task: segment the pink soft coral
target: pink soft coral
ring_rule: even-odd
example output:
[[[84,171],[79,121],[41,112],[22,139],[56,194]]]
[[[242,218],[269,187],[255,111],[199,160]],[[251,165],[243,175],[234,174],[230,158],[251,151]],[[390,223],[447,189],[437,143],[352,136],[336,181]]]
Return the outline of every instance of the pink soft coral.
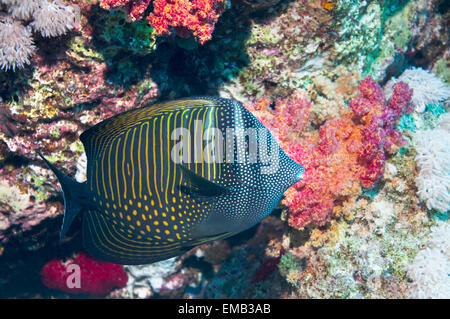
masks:
[[[84,253],[80,253],[76,258],[65,263],[61,260],[57,259],[53,259],[44,266],[41,272],[41,279],[44,285],[50,288],[73,294],[78,294],[82,293],[97,296],[101,296],[107,294],[115,287],[123,287],[127,284],[128,277],[122,266],[97,260]],[[78,265],[80,270],[80,288],[76,287],[72,288],[68,286],[67,281],[70,275],[74,273],[73,271],[69,272],[68,265]]]
[[[285,195],[285,203],[289,208],[290,213],[289,224],[294,227],[301,228],[311,224],[322,225],[329,220],[334,213],[336,202],[343,199],[358,195],[361,191],[361,187],[371,188],[382,176],[387,155],[397,150],[404,142],[400,134],[395,128],[396,121],[404,114],[412,111],[411,99],[412,93],[404,83],[395,84],[393,97],[386,103],[380,87],[372,78],[368,77],[361,82],[358,87],[360,95],[352,99],[349,104],[351,110],[340,118],[326,121],[318,131],[310,134],[306,137],[300,137],[299,132],[308,125],[310,105],[305,96],[298,93],[290,100],[278,100],[273,111],[269,108],[267,99],[263,99],[248,107],[275,136],[289,156],[305,167],[304,179],[289,189]]]
[[[155,30],[158,35],[168,34],[173,26],[178,36],[183,37],[189,37],[191,33],[202,44],[211,39],[214,26],[222,12],[227,8],[228,4],[226,0],[153,0],[153,11],[147,18],[150,24]],[[152,0],[101,0],[101,6],[106,9],[114,9],[120,7],[126,7],[130,18],[133,21],[142,19],[146,9]]]
[[[211,39],[211,35],[214,29],[214,25],[225,8],[225,0],[153,0],[154,11],[147,18],[150,24],[155,30],[157,34],[162,35],[170,32],[170,27],[175,27],[178,36],[183,37],[188,37],[190,32],[197,38],[201,44]]]

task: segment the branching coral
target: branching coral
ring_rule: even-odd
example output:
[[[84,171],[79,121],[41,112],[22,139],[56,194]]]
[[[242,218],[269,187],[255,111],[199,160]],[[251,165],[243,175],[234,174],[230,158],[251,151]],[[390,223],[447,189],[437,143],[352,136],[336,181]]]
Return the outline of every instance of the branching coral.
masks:
[[[299,229],[310,224],[323,225],[333,214],[333,210],[336,201],[356,196],[361,192],[361,187],[371,188],[382,176],[387,155],[397,150],[404,142],[400,134],[395,128],[396,121],[405,113],[411,112],[410,100],[412,92],[405,83],[399,83],[394,86],[394,93],[391,99],[386,103],[380,87],[372,78],[368,77],[358,85],[360,95],[349,102],[350,110],[340,118],[326,121],[318,131],[303,137],[298,136],[299,131],[307,125],[309,104],[303,99],[295,99],[290,102],[282,101],[276,103],[274,112],[269,110],[269,114],[275,113],[275,117],[271,120],[256,112],[256,116],[269,128],[289,155],[304,166],[306,170],[304,179],[286,192],[285,203],[290,209],[290,225]],[[295,111],[284,112],[282,105],[292,105],[288,108]],[[261,109],[258,103],[249,107],[250,110]]]
[[[178,36],[183,37],[189,37],[191,33],[202,44],[211,39],[215,24],[222,13],[229,5],[226,0],[175,0],[171,1],[163,0],[155,0],[153,3],[153,11],[147,18],[150,24],[155,30],[158,35],[161,35],[170,33],[170,28],[174,27]],[[133,21],[142,19],[146,9],[150,5],[150,0],[101,0],[101,6],[106,9],[113,9],[127,5],[129,18]]]
[[[275,102],[273,110],[271,106],[272,101],[264,96],[255,103],[246,106],[271,132],[277,139],[283,149],[287,149],[296,142],[296,133],[302,132],[309,122],[310,118],[310,112],[311,104],[308,99],[307,93],[302,90],[296,90],[293,94],[290,99],[279,99]]]
[[[79,18],[79,11],[77,6],[69,6],[60,0],[30,0],[26,1],[12,0],[0,0],[0,69],[6,70],[20,68],[29,63],[32,55],[35,49],[32,37],[32,31],[38,32],[45,37],[53,37],[62,35],[72,29],[77,25]]]

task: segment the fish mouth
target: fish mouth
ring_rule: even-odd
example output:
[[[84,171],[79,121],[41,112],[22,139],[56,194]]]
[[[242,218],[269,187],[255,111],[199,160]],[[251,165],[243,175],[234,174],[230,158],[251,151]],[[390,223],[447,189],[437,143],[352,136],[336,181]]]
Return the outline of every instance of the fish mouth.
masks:
[[[296,177],[299,182],[304,177],[303,174],[305,171],[304,167],[300,165],[300,170],[297,174]]]

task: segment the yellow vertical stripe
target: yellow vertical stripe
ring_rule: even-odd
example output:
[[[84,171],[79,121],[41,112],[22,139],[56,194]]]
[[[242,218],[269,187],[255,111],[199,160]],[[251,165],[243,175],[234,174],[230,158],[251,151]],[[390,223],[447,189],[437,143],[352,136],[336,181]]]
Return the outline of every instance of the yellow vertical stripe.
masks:
[[[138,141],[138,155],[137,153],[138,159],[138,167],[139,173],[138,177],[139,181],[139,198],[142,198],[142,181],[141,162],[141,149],[142,135],[142,131],[143,125],[140,125],[140,129]]]
[[[115,160],[115,173],[116,179],[117,195],[119,207],[121,207],[121,200],[120,191],[118,169],[118,155],[119,145],[121,141],[121,138],[119,138],[116,145]]]
[[[135,172],[133,155],[134,151],[134,143],[136,130],[137,128],[135,127],[133,131],[133,135],[132,136],[130,153],[131,157],[130,161],[132,170],[132,178],[131,183],[132,189],[133,199],[136,199],[134,182],[135,180]]]
[[[152,192],[151,191],[149,178],[150,172],[149,162],[148,149],[149,128],[149,124],[150,123],[146,122],[142,125],[146,125],[146,146],[145,150],[146,166],[146,171],[147,187],[149,195],[150,196],[152,196]]]
[[[162,208],[162,205],[158,189],[157,185],[156,176],[156,163],[153,164],[154,169],[153,174],[154,172],[154,185],[158,199],[160,208]],[[155,139],[156,131],[155,133],[156,122],[157,118],[155,117],[153,121],[153,146],[153,157],[154,161],[156,159],[155,148],[156,142],[155,144]]]
[[[204,162],[203,145],[203,135],[201,139],[202,141],[201,151],[202,161],[202,176],[205,177],[204,170]],[[202,128],[202,133],[204,132],[205,124],[206,112],[207,114],[206,110],[203,110]]]
[[[174,194],[174,188],[176,177],[176,165],[174,165],[173,169],[173,173],[172,186],[171,193]],[[179,111],[175,113],[175,117],[174,122],[173,129],[176,129],[177,127],[177,118],[180,111]],[[169,157],[171,156],[171,152],[169,150]],[[181,144],[182,142],[182,134],[181,136]],[[181,122],[182,124],[182,121]],[[182,144],[181,145],[182,147]]]
[[[168,205],[167,192],[169,184],[170,170],[170,163],[171,159],[170,148],[170,124],[171,124],[170,120],[173,114],[174,113],[170,113],[167,120],[167,131],[166,129],[167,147],[166,153],[167,159],[167,176],[165,192],[165,201]],[[162,134],[161,136],[161,142],[162,140]],[[161,149],[162,150],[163,150],[162,146]]]
[[[192,135],[191,126],[191,124],[193,116],[194,110],[190,112],[191,113],[190,116],[188,126],[188,130],[190,134],[190,138],[191,137],[188,142],[189,147],[188,148],[188,167],[190,170],[191,156],[191,151],[192,137],[196,137]]]
[[[98,196],[100,196],[99,182],[98,169],[98,161],[95,162],[96,179],[96,187]]]
[[[108,195],[106,191],[105,181],[104,178],[105,174],[104,169],[104,159],[106,151],[105,149],[102,154],[101,163],[101,172],[102,184],[104,192],[104,195],[106,199],[108,199]]]
[[[219,107],[216,107],[215,110],[215,127],[219,128],[218,119],[218,113]],[[221,163],[223,159],[224,158],[219,158],[218,161],[218,167],[219,177],[220,179],[221,167]],[[220,153],[222,156],[223,157],[224,152],[223,147],[225,144],[226,143],[222,143],[222,149]],[[214,177],[215,178],[216,178],[215,174]]]
[[[111,198],[113,202],[114,200],[114,192],[111,177],[112,173],[111,172],[111,152],[113,147],[113,143],[112,142],[109,144],[108,159],[108,178],[111,194]]]
[[[94,144],[98,152],[102,149],[101,148],[98,141],[101,136],[102,135],[97,135],[96,137],[95,135],[95,139],[92,143],[93,146]],[[97,154],[93,155],[96,157],[97,157]]]
[[[160,188],[162,192],[163,190],[163,180],[164,170],[163,153],[162,132],[164,116],[163,114],[160,119],[160,135],[159,133],[160,147],[159,149],[160,153],[160,162],[161,166],[160,171]]]
[[[88,166],[89,171],[88,175],[90,178],[90,182],[89,180],[90,186],[90,191],[93,192],[93,180],[94,180],[93,176],[94,172],[93,173],[94,167],[92,166]]]
[[[122,171],[124,186],[124,199],[126,199],[127,191],[127,184],[125,170],[125,157],[126,153],[127,142],[129,131],[127,131],[125,135],[124,143],[123,147],[122,160]]]
[[[213,136],[215,135],[211,133],[212,135],[212,144],[208,143],[209,147],[208,152],[208,180],[210,180],[211,164],[212,162],[212,166],[214,173],[213,172],[213,177],[214,179],[216,174],[215,169],[215,152],[214,148],[215,144],[214,144],[216,136]],[[210,111],[209,115],[209,119],[208,132],[212,125],[212,116],[214,109],[215,108],[211,108]],[[213,154],[213,158],[211,162],[210,158],[210,154],[211,148],[212,146]]]
[[[198,121],[201,109],[199,109],[196,115],[196,118],[194,130],[194,157],[195,169],[195,173],[198,173],[198,163],[196,162],[197,158],[197,151],[198,145],[195,145],[196,140],[196,136],[195,134],[197,133]],[[203,155],[203,151],[202,142],[200,146],[202,157]],[[203,164],[203,157],[202,159],[202,166]],[[201,138],[200,140],[202,140]]]

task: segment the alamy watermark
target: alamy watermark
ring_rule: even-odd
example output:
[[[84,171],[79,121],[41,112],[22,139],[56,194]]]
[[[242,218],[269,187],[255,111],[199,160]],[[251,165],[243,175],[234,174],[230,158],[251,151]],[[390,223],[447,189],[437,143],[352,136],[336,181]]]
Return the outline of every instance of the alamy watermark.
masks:
[[[79,265],[75,264],[69,264],[66,270],[69,275],[66,280],[66,286],[71,289],[77,288],[81,288],[81,270]]]
[[[172,131],[170,137],[172,141],[178,141],[171,150],[171,158],[173,162],[178,164],[185,163],[236,163],[252,164],[258,162],[258,157],[261,164],[261,174],[271,174],[276,173],[279,167],[279,147],[273,138],[269,139],[269,134],[266,128],[226,128],[224,133],[219,128],[211,127],[203,130],[203,121],[195,119],[193,136],[187,128],[183,127],[177,128]]]

